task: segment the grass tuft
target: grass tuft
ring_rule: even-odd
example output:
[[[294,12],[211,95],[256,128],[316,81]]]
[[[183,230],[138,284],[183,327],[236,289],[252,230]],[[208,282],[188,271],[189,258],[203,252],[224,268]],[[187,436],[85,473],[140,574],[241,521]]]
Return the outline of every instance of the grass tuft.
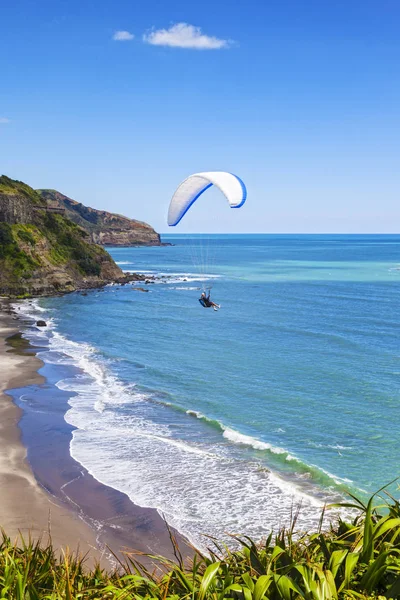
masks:
[[[85,558],[67,551],[57,556],[51,544],[21,538],[17,543],[11,541],[3,530],[0,540],[0,597],[12,600],[112,600],[372,600],[400,598],[400,504],[390,494],[382,492],[383,504],[375,508],[376,494],[366,506],[353,497],[350,505],[358,510],[355,518],[347,522],[341,519],[326,532],[319,528],[316,532],[300,535],[292,527],[270,535],[261,545],[246,537],[240,540],[241,548],[233,552],[210,538],[210,548],[207,554],[196,552],[192,559],[184,560],[171,531],[170,535],[175,555],[174,561],[158,556],[151,557],[157,565],[152,572],[140,562],[140,553],[126,553],[126,561],[110,572],[96,565],[91,569],[86,567]]]

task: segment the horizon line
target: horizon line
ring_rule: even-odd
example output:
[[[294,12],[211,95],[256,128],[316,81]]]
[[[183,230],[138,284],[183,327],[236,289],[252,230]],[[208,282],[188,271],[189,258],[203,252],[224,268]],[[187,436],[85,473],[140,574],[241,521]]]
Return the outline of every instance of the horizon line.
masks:
[[[342,235],[391,235],[400,236],[400,232],[205,232],[175,232],[165,231],[163,232],[157,232],[161,235],[333,235],[337,236]]]

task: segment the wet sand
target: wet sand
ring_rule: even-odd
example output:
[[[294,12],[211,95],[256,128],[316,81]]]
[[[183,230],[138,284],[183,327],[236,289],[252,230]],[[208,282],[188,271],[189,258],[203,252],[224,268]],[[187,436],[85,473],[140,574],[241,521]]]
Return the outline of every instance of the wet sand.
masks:
[[[69,455],[70,428],[65,426],[63,406],[55,414],[38,416],[36,421],[27,423],[32,426],[29,434],[24,433],[25,446],[21,440],[20,420],[28,418],[4,391],[13,389],[11,393],[16,399],[19,393],[35,393],[39,399],[42,394],[54,394],[54,389],[36,371],[44,365],[35,355],[34,349],[19,334],[18,321],[12,313],[8,314],[6,301],[0,301],[4,307],[0,312],[0,485],[3,493],[0,510],[0,524],[9,536],[14,537],[21,533],[35,537],[51,535],[52,540],[57,548],[79,549],[84,553],[90,551],[91,560],[102,558],[103,564],[110,559],[109,548],[122,558],[121,551],[132,550],[152,554],[158,554],[172,558],[173,551],[167,526],[156,510],[135,506],[126,495],[98,482],[77,462]],[[183,555],[193,554],[183,537],[174,532],[177,537]],[[27,431],[26,422],[22,430]]]

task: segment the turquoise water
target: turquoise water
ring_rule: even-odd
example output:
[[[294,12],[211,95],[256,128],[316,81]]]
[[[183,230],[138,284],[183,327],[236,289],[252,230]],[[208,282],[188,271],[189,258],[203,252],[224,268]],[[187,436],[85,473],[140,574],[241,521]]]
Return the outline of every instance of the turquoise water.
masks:
[[[46,362],[76,365],[81,371],[59,381],[59,388],[72,392],[66,421],[76,427],[70,453],[99,480],[127,493],[138,504],[155,507],[196,543],[202,544],[202,534],[246,533],[261,537],[275,524],[288,522],[294,504],[302,503],[300,524],[306,528],[318,521],[320,506],[347,489],[361,494],[373,491],[400,474],[400,342],[400,236],[387,236],[299,236],[238,235],[232,236],[163,236],[175,246],[155,248],[114,248],[109,251],[123,269],[170,275],[164,282],[148,285],[149,293],[134,291],[133,286],[111,286],[84,296],[77,294],[40,301],[38,307],[26,306],[26,312],[39,311],[52,321],[47,334],[48,349],[41,355]],[[223,306],[217,313],[197,303],[204,272],[214,300]]]

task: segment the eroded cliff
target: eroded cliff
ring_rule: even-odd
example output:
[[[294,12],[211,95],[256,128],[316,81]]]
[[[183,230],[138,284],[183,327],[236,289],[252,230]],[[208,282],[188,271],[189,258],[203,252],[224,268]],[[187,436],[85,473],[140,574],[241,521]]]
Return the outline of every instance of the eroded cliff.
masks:
[[[74,222],[84,228],[89,234],[92,241],[105,246],[137,246],[141,245],[154,246],[161,245],[160,236],[149,224],[136,220],[130,219],[121,215],[95,209],[88,207],[54,190],[41,189],[43,190],[37,190],[41,197],[49,206],[61,208],[65,210],[65,214]]]

